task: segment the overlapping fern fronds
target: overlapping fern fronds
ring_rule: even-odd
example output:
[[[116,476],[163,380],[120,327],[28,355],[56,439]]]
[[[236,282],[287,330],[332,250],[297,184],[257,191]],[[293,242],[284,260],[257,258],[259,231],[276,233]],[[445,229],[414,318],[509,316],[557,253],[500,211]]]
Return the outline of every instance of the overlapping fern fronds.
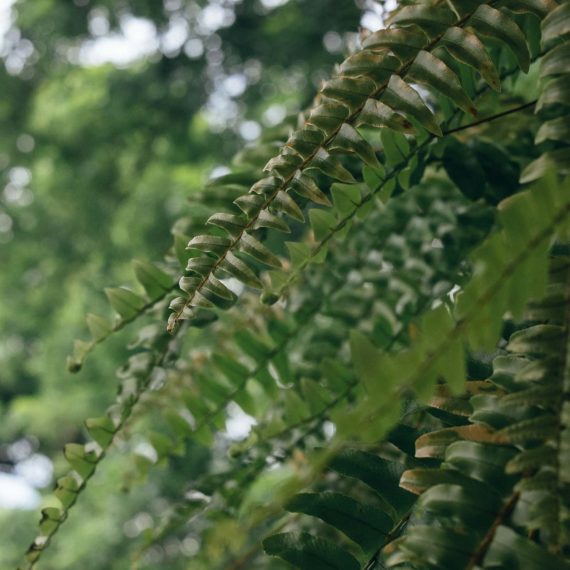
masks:
[[[27,553],[26,568],[35,565],[129,418],[160,409],[164,419],[149,436],[161,461],[189,440],[216,450],[229,406],[238,405],[258,422],[248,439],[233,446],[225,468],[187,486],[212,499],[192,533],[203,545],[223,541],[228,527],[240,538],[216,560],[206,548],[193,559],[197,568],[237,568],[274,563],[259,557],[262,540],[274,528],[280,529],[264,540],[265,551],[301,568],[509,568],[523,561],[530,568],[567,567],[568,508],[567,369],[567,312],[566,262],[555,262],[551,282],[547,280],[549,252],[555,240],[564,244],[570,223],[570,185],[559,177],[568,172],[570,3],[546,0],[456,1],[401,6],[391,16],[388,28],[368,35],[324,86],[295,129],[285,127],[277,156],[275,140],[269,138],[238,156],[236,171],[210,182],[192,216],[175,224],[173,249],[159,264],[137,263],[134,270],[145,295],[122,288],[108,290],[109,301],[119,317],[112,323],[98,316],[87,317],[92,340],[78,344],[69,365],[77,371],[94,346],[132,323],[146,322],[122,372],[120,396],[105,416],[85,422],[92,442],[67,445],[65,453],[73,471],[58,481],[55,493],[62,506],[44,509],[38,537]],[[502,78],[527,72],[541,52],[538,149],[519,180],[519,163],[529,163],[528,156],[512,156],[503,141],[482,142],[476,147],[451,136],[470,126],[460,124],[466,114],[475,115],[479,96],[500,88]],[[149,545],[186,531],[187,519],[207,503],[190,495],[148,540]],[[504,353],[495,360],[493,376],[465,381],[498,346]],[[500,346],[505,321],[518,323],[530,309],[530,318],[505,346]],[[489,150],[510,159],[494,171],[488,167]],[[169,303],[168,335],[162,323]],[[480,189],[468,177],[476,171]],[[170,298],[181,271],[176,298]],[[542,48],[537,40],[542,17]]]

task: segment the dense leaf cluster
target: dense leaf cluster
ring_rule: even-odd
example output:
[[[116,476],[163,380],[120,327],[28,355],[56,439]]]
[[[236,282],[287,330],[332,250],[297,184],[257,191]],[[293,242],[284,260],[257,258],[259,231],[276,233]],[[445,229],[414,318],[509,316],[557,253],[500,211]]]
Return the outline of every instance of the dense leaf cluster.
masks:
[[[362,36],[361,48],[349,56],[323,86],[309,110],[237,154],[233,171],[212,181],[173,230],[174,243],[166,258],[155,264],[136,262],[135,273],[144,294],[120,287],[106,290],[116,319],[88,315],[91,341],[78,341],[68,363],[77,372],[96,345],[146,314],[154,322],[140,329],[131,356],[119,374],[121,385],[116,402],[103,416],[86,420],[89,443],[69,443],[64,450],[72,471],[58,481],[55,493],[61,505],[44,509],[38,537],[28,551],[24,568],[35,566],[112,445],[139,415],[159,412],[148,439],[159,461],[176,455],[189,439],[211,449],[220,462],[198,480],[188,482],[162,524],[146,535],[136,558],[144,568],[145,553],[175,537],[191,537],[201,545],[191,562],[195,568],[282,567],[276,557],[300,568],[379,569],[569,568],[569,327],[570,133],[570,3],[543,0],[453,1],[401,5],[390,17],[388,28]],[[257,421],[248,438],[229,447],[221,434],[228,414],[238,406]],[[510,118],[534,105],[537,117],[520,124]],[[524,90],[524,73],[536,81],[537,103]],[[522,133],[533,135],[536,146],[516,141]],[[151,459],[136,467],[149,470]]]

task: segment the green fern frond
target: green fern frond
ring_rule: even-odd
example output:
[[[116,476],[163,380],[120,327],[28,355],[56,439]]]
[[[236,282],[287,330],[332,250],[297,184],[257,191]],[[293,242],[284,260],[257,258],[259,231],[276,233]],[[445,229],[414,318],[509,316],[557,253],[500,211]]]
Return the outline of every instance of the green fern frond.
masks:
[[[38,538],[27,554],[28,569],[38,560],[147,388],[174,363],[184,336],[179,325],[212,325],[205,352],[187,345],[173,378],[183,384],[172,391],[179,417],[187,423],[170,440],[157,428],[149,436],[160,458],[168,457],[185,438],[209,447],[223,427],[227,406],[234,402],[259,422],[250,438],[229,450],[236,465],[208,482],[221,497],[212,512],[230,522],[256,505],[253,491],[272,478],[265,459],[269,458],[285,470],[298,459],[298,469],[240,532],[258,538],[274,522],[280,533],[264,540],[265,550],[302,568],[359,568],[380,547],[387,567],[471,568],[529,564],[529,568],[557,567],[565,553],[569,511],[565,501],[568,462],[567,363],[556,356],[567,351],[567,324],[539,324],[512,335],[507,350],[519,356],[501,357],[491,378],[467,383],[467,349],[493,351],[507,318],[554,313],[568,302],[565,285],[547,282],[548,252],[556,236],[564,240],[569,231],[568,182],[546,176],[552,163],[564,174],[568,161],[567,73],[568,5],[539,0],[476,3],[456,0],[400,7],[390,19],[390,28],[370,34],[323,87],[300,125],[267,163],[267,152],[276,148],[274,139],[239,154],[236,171],[208,183],[204,203],[174,227],[174,247],[161,267],[139,262],[135,270],[146,297],[122,288],[107,290],[110,303],[120,317],[114,325],[95,315],[87,318],[93,340],[78,346],[71,365],[77,369],[94,346],[163,301],[171,303],[168,330],[176,335],[171,341],[157,333],[126,367],[118,400],[105,416],[86,421],[92,443],[67,445],[65,454],[74,472],[59,482],[56,493],[63,507],[44,509]],[[528,31],[537,29],[537,17],[543,19],[542,77],[547,80],[536,107],[543,124],[535,136],[543,155],[524,170],[521,182],[538,181],[531,190],[520,193],[517,181],[504,192],[513,195],[498,204],[497,228],[471,256],[493,221],[490,208],[443,189],[441,166],[454,182],[451,153],[466,157],[457,138],[437,139],[468,127],[454,125],[461,112],[476,114],[477,75],[495,92],[514,58],[517,70],[528,71],[539,46]],[[179,528],[194,510],[182,504],[148,544]],[[263,289],[262,301],[268,305],[290,298],[274,307],[248,306],[249,289]],[[496,204],[496,199],[458,185],[466,196]],[[323,521],[323,537],[305,532],[315,517]],[[239,301],[248,308],[245,320],[236,318],[231,308]],[[183,266],[175,299],[170,273]],[[330,420],[337,430],[327,441],[322,428]],[[520,527],[540,536],[536,544],[519,533]],[[437,414],[450,424],[430,432]],[[419,433],[415,457],[410,457],[410,440]],[[250,318],[264,326],[239,331]],[[228,277],[243,283],[245,292],[231,286]],[[417,427],[405,422],[407,414],[419,418]],[[281,501],[296,518],[281,515]],[[456,299],[448,295],[455,285],[461,290]]]
[[[473,106],[455,73],[431,52],[437,47],[451,44],[443,41],[447,29],[469,26],[474,34],[499,40],[512,49],[524,71],[528,69],[530,57],[524,37],[517,24],[504,13],[484,3],[476,9],[465,10],[456,7],[457,13],[448,7],[431,8],[419,6],[403,8],[391,19],[396,28],[380,32],[367,38],[362,50],[351,56],[341,64],[339,74],[324,84],[315,108],[310,112],[303,128],[293,133],[279,155],[270,160],[264,169],[271,174],[252,185],[251,194],[236,202],[243,214],[216,214],[208,221],[228,233],[229,244],[211,257],[199,257],[186,268],[197,276],[194,284],[188,288],[188,295],[175,303],[169,322],[169,330],[174,330],[182,319],[192,318],[192,307],[200,306],[203,288],[210,282],[210,277],[222,273],[235,277],[253,288],[262,288],[262,283],[245,261],[234,254],[244,248],[243,242],[255,239],[250,233],[263,227],[288,233],[289,227],[279,214],[300,220],[300,211],[291,194],[305,197],[318,195],[318,186],[309,173],[315,171],[330,179],[350,184],[355,182],[353,175],[339,162],[335,155],[355,153],[372,168],[379,166],[374,151],[353,125],[364,125],[364,119],[377,111],[373,125],[387,115],[384,106],[403,114],[437,136],[442,134],[435,117],[409,82],[420,80],[443,94],[461,107],[473,112]],[[395,42],[387,39],[395,33],[412,37],[405,54],[395,48]],[[479,44],[470,42],[480,61],[486,56]],[[516,4],[522,10],[529,10],[525,3]],[[546,3],[541,8],[545,14],[549,8]],[[409,26],[422,31],[411,31]]]
[[[416,454],[424,457],[426,453],[444,460],[438,470],[414,470],[404,473],[401,484],[421,494],[417,509],[418,516],[430,515],[447,530],[452,540],[463,540],[466,533],[476,539],[465,545],[461,560],[448,567],[468,568],[518,564],[531,568],[550,567],[567,568],[568,526],[567,483],[564,479],[568,467],[557,458],[563,447],[566,428],[560,421],[567,396],[564,384],[568,335],[568,296],[566,306],[547,324],[533,324],[513,334],[506,348],[511,355],[497,358],[490,381],[502,390],[485,396],[472,396],[471,424],[465,428],[449,428],[425,435],[417,441]],[[406,532],[393,551],[385,553],[387,567],[397,567],[403,561],[413,562],[421,568],[436,565],[450,564],[445,549],[424,547],[423,559],[418,559],[417,540],[422,529],[415,527]],[[550,273],[552,285],[562,284],[568,290],[568,264],[566,260],[556,260]],[[512,529],[526,528],[536,545]],[[483,485],[479,493],[473,494],[473,479]],[[549,307],[552,293],[539,302]],[[542,396],[551,392],[557,395],[545,400]],[[463,532],[457,522],[467,525]],[[470,501],[476,496],[476,505]]]

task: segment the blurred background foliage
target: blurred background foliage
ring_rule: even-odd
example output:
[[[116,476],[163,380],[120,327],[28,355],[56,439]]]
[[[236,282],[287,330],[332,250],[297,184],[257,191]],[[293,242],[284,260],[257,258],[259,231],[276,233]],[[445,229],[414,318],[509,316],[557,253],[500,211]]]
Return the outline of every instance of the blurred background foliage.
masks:
[[[380,4],[363,0],[340,2],[328,0],[4,0],[0,2],[0,257],[3,266],[0,275],[0,504],[0,567],[13,567],[34,535],[40,494],[65,469],[60,449],[65,442],[82,439],[81,420],[102,411],[112,400],[117,384],[115,369],[124,359],[124,335],[105,344],[93,357],[78,378],[70,375],[64,366],[74,338],[85,334],[83,315],[88,312],[110,313],[102,289],[108,285],[133,285],[131,258],[156,259],[171,245],[170,226],[189,206],[187,201],[238,149],[310,102],[318,85],[355,40],[358,26],[378,27]],[[120,495],[115,491],[129,482],[122,457],[134,450],[144,461],[146,445],[134,435],[117,447],[77,508],[81,525],[70,524],[43,561],[44,568],[128,568],[128,542],[154,523],[147,510],[161,510],[159,494],[182,488],[184,481],[201,473],[210,458],[202,449],[187,449],[162,469],[153,471],[148,482]],[[197,545],[190,541],[172,547],[192,555]],[[47,456],[59,458],[53,466]]]

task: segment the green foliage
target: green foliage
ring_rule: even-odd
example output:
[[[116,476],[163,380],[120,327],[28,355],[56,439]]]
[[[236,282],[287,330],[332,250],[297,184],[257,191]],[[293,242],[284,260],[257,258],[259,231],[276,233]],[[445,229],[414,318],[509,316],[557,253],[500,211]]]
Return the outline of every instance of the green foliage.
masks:
[[[208,449],[214,460],[172,493],[159,489],[172,506],[159,525],[145,534],[133,559],[149,567],[147,554],[174,540],[193,540],[192,568],[282,567],[279,559],[300,569],[381,569],[570,568],[568,487],[570,483],[568,402],[570,181],[568,92],[569,2],[511,0],[505,3],[455,1],[400,5],[388,18],[389,28],[362,35],[361,48],[350,54],[322,86],[310,109],[238,153],[231,172],[211,180],[173,227],[174,245],[159,263],[134,262],[140,294],[124,286],[105,289],[116,321],[93,314],[86,317],[92,340],[77,342],[69,367],[78,372],[89,352],[128,325],[140,326],[127,363],[119,370],[120,388],[115,403],[85,423],[88,441],[66,444],[64,454],[71,471],[56,483],[57,506],[44,507],[38,534],[22,568],[39,565],[56,532],[60,531],[115,441],[128,437],[132,424],[144,431],[154,456],[133,459],[134,482],[147,476],[152,463],[164,464],[184,454],[185,445]],[[231,444],[223,433],[227,417],[238,408],[256,420],[247,438]],[[524,94],[525,74],[540,79],[535,119],[512,120],[535,103]],[[486,117],[464,124],[465,114]]]
[[[567,430],[565,422],[559,423],[564,414],[568,331],[567,326],[568,310],[567,296],[560,305],[560,292],[568,292],[568,260],[555,257],[552,263],[547,293],[542,300],[531,305],[522,328],[513,333],[500,355],[493,360],[493,374],[469,399],[469,424],[457,429],[446,428],[425,433],[416,443],[416,456],[436,459],[441,464],[435,469],[412,469],[402,476],[401,485],[420,495],[414,515],[414,524],[392,547],[386,558],[386,567],[398,567],[404,563],[421,564],[428,557],[432,566],[472,568],[484,562],[491,567],[569,567],[557,555],[565,555],[568,543],[567,464],[565,453]],[[446,561],[445,543],[454,544],[457,560]],[[436,529],[423,527],[426,523],[446,528],[446,536],[438,539]],[[529,539],[516,533],[516,528],[525,528]],[[435,546],[431,550],[423,543],[432,539]],[[540,549],[536,543],[549,547],[550,554]]]

